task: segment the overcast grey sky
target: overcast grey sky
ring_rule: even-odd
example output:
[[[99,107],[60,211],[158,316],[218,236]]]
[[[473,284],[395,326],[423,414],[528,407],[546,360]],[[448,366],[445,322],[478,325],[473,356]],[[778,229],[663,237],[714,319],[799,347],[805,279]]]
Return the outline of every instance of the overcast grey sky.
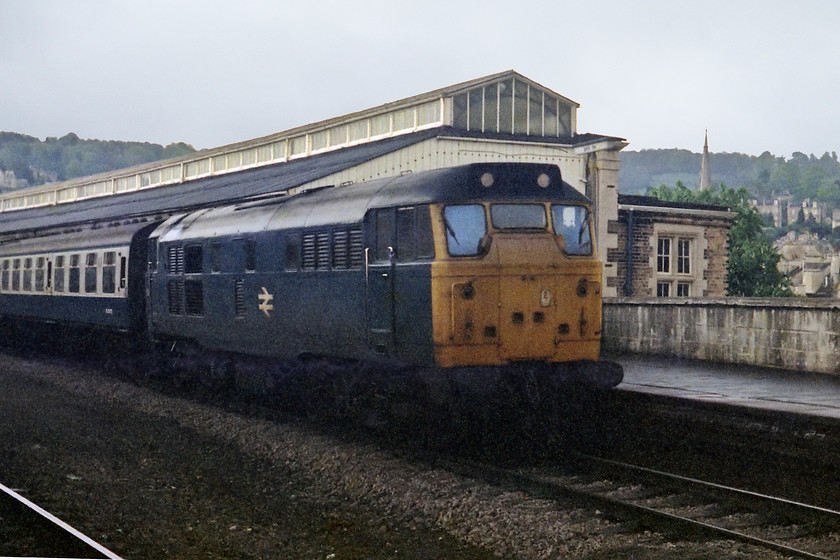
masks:
[[[630,150],[678,147],[700,152],[707,127],[711,152],[771,153],[788,158],[794,150],[818,155],[840,149],[840,3],[830,0],[710,0],[568,1],[564,0],[398,1],[142,0],[0,0],[0,129],[44,138],[74,132],[83,138],[148,141],[163,144],[180,141],[207,148],[245,140],[370,107],[511,68],[580,104],[577,130],[627,138]]]

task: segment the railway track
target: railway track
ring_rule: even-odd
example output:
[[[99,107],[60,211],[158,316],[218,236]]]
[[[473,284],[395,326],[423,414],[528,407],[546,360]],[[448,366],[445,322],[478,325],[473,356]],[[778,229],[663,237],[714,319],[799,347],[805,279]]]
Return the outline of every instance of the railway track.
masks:
[[[735,540],[778,552],[787,557],[827,560],[840,558],[840,512],[825,508],[774,496],[629,464],[582,454],[574,454],[568,466],[561,471],[556,469],[506,469],[471,462],[468,468],[471,472],[498,484],[513,486],[524,492],[544,498],[575,502],[595,508],[603,514],[627,523],[631,530],[654,529],[684,538],[690,536],[712,540]],[[466,475],[463,466],[450,466]]]
[[[0,520],[2,524],[0,531],[0,557],[29,557],[33,556],[59,558],[106,558],[116,560],[122,560],[117,555],[21,495],[19,492],[0,484]]]

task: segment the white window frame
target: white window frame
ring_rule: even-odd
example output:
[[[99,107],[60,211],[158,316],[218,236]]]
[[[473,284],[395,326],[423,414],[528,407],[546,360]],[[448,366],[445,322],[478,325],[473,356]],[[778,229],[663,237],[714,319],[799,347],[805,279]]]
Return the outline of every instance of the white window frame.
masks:
[[[704,227],[700,226],[654,223],[654,229],[650,241],[651,248],[650,265],[651,270],[650,293],[653,297],[683,298],[700,296],[705,292],[707,282],[704,278],[704,273],[707,267],[707,261],[704,257],[707,247]],[[660,240],[667,240],[669,244],[667,255],[660,252],[661,246]],[[663,291],[663,284],[667,284],[667,295],[660,295]],[[663,258],[667,259],[665,268],[661,266]],[[687,243],[688,255],[682,255]]]

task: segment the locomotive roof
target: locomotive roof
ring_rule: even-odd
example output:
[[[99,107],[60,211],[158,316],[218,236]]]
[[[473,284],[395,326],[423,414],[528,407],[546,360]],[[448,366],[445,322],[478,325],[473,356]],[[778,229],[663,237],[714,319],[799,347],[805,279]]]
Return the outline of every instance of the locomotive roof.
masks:
[[[481,200],[559,200],[577,203],[587,203],[588,199],[563,180],[558,166],[543,164],[501,163],[479,163],[414,173],[341,187],[323,188],[276,199],[223,206],[175,216],[160,226],[153,235],[159,236],[161,241],[242,234],[270,230],[357,223],[361,221],[368,209],[446,202]],[[545,187],[539,185],[541,174],[549,180]]]

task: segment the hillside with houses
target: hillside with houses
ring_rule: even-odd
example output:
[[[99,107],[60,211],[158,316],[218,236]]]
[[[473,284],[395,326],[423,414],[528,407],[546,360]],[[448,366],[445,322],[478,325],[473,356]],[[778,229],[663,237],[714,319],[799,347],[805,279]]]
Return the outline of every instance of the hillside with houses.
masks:
[[[732,189],[744,188],[749,193],[750,205],[766,220],[765,232],[780,256],[779,269],[791,279],[791,289],[796,295],[811,297],[840,297],[840,205],[840,165],[836,152],[824,153],[821,157],[795,152],[789,160],[766,152],[760,156],[723,153],[708,153],[712,183],[716,187],[722,185]],[[622,192],[654,193],[663,185],[673,188],[677,195],[681,191],[695,193],[700,181],[702,154],[673,149],[671,150],[622,151],[619,187]]]

